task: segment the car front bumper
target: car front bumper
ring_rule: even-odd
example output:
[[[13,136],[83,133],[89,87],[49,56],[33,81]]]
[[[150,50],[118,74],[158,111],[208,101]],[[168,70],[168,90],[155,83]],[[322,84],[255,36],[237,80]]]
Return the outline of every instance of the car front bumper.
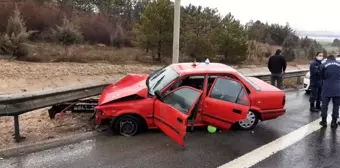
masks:
[[[303,90],[310,90],[310,79],[306,78],[304,78],[303,85]]]

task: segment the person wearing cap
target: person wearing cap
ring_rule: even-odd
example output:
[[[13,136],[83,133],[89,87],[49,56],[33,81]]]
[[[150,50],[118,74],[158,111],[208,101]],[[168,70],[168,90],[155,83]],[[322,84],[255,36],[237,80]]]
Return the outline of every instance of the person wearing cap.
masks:
[[[330,55],[327,59],[321,66],[321,77],[323,81],[322,87],[321,100],[322,100],[321,117],[322,119],[320,123],[323,127],[327,127],[327,114],[329,102],[332,100],[333,108],[331,126],[332,128],[336,128],[338,127],[337,120],[339,115],[340,97],[340,62],[337,61],[334,55]]]
[[[269,58],[268,63],[268,68],[271,73],[271,83],[274,87],[275,85],[275,81],[277,81],[277,87],[280,89],[282,89],[282,78],[285,72],[287,63],[286,62],[285,58],[281,55],[281,50],[279,49],[277,49],[274,55]]]
[[[323,59],[323,53],[321,52],[317,52],[315,58],[310,65],[309,69],[310,73],[310,88],[311,92],[309,102],[310,100],[310,111],[313,112],[317,112],[321,111],[321,93],[322,81],[320,71],[321,62]]]

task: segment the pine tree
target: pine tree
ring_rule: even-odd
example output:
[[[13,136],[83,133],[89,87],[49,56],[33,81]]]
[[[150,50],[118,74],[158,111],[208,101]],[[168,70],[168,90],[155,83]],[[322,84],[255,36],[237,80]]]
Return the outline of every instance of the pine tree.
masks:
[[[80,31],[78,26],[69,21],[66,16],[64,16],[62,25],[60,26],[57,25],[55,31],[54,29],[54,34],[56,37],[59,43],[63,44],[65,47],[65,51],[66,55],[68,55],[70,54],[70,50],[69,50],[71,45],[78,43],[82,41],[83,37]]]
[[[239,63],[243,61],[247,58],[247,51],[248,47],[247,42],[248,38],[247,37],[247,33],[243,26],[241,24],[239,20],[236,20],[230,13],[224,17],[220,24],[220,29],[216,32],[218,48],[218,54],[225,56],[223,62],[228,63]]]
[[[289,34],[291,35],[288,35],[286,39],[283,42],[282,49],[283,47],[282,53],[284,57],[285,57],[287,61],[294,61],[292,60],[296,59],[297,54],[296,53],[296,48],[298,45],[298,40],[297,40],[295,35],[293,34]]]
[[[22,18],[19,10],[17,6],[15,5],[14,11],[12,16],[10,16],[6,29],[6,33],[1,37],[0,42],[0,52],[4,54],[8,54],[15,57],[11,57],[14,58],[20,57],[27,56],[29,51],[27,46],[25,43],[28,39],[28,37],[34,32],[32,31],[28,32],[26,29],[25,23]]]
[[[183,10],[181,21],[181,37],[180,42],[181,48],[185,53],[193,58],[204,61],[204,58],[208,57],[210,58],[215,56],[216,52],[216,45],[215,34],[214,34],[219,27],[220,17],[218,14],[217,10],[209,8],[204,8],[200,6],[197,7],[192,5],[190,5],[185,8],[181,10]]]
[[[153,55],[153,61],[160,61],[163,56],[171,55],[173,31],[173,4],[168,0],[159,0],[148,4],[145,8],[141,15],[141,23],[137,24],[134,31],[136,35],[136,39],[135,41],[136,45],[143,49],[150,50],[153,52],[157,53],[157,57]]]

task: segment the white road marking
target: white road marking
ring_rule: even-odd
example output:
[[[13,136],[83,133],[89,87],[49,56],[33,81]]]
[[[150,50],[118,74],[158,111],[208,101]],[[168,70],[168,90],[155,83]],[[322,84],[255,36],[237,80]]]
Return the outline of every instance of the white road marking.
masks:
[[[248,168],[265,159],[278,152],[299,141],[305,137],[318,130],[322,128],[322,126],[318,124],[321,120],[321,118],[318,119],[302,127],[273,141],[254,150],[229,162],[225,164],[218,167],[219,168]],[[331,116],[329,115],[327,120],[329,121],[331,120]]]

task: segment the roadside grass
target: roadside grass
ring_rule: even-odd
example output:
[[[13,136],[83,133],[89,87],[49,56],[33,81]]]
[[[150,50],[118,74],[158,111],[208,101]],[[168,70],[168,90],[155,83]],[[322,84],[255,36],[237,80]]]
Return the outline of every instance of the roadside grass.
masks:
[[[0,132],[0,149],[18,145],[34,143],[35,142],[51,139],[67,136],[77,133],[87,132],[92,130],[90,119],[91,114],[72,114],[65,116],[62,120],[50,119],[47,112],[48,108],[36,110],[35,111],[21,115],[20,115],[19,119],[20,129],[20,134],[27,138],[22,142],[16,143],[14,139],[14,130],[13,117],[0,117],[0,123],[1,127]]]
[[[121,64],[136,63],[137,58],[146,56],[146,53],[138,49],[134,48],[128,48],[116,49],[112,47],[108,47],[104,45],[74,45],[68,49],[70,50],[68,57],[65,53],[65,48],[61,45],[56,44],[52,43],[30,43],[30,54],[23,61],[42,62],[76,62],[80,63],[101,62],[107,62],[113,64]]]
[[[283,85],[287,88],[297,88],[299,87],[298,82],[298,78],[294,77],[295,78],[287,78],[283,80]],[[300,80],[300,84],[303,83],[303,80],[301,76]]]
[[[155,65],[153,64],[163,65],[171,63],[172,59],[171,55],[163,56],[161,63],[152,61],[152,54],[157,54],[150,51],[146,52],[145,50],[141,50],[137,48],[126,48],[118,49],[102,44],[88,45],[84,44],[78,45],[74,45],[68,48],[68,53],[70,54],[66,55],[66,51],[64,46],[54,43],[33,42],[29,42],[28,46],[30,52],[28,56],[22,58],[23,61],[36,62],[66,62],[89,63],[96,63],[98,62],[114,64],[150,64]],[[249,53],[247,60],[243,61],[242,65],[267,66],[268,58],[265,54],[263,46],[258,47],[260,48],[255,49]],[[306,59],[299,59],[287,63],[293,66],[299,64],[308,64],[311,62]],[[186,55],[180,54],[180,62],[189,62],[194,61],[194,59]],[[265,46],[273,53],[278,46]],[[271,55],[273,54],[267,53]]]
[[[298,83],[298,78],[294,77],[295,78],[284,78],[283,81],[283,86],[286,88],[298,88],[303,83],[303,81],[302,76],[300,80],[300,85]],[[271,81],[265,81],[270,84],[271,84]]]

